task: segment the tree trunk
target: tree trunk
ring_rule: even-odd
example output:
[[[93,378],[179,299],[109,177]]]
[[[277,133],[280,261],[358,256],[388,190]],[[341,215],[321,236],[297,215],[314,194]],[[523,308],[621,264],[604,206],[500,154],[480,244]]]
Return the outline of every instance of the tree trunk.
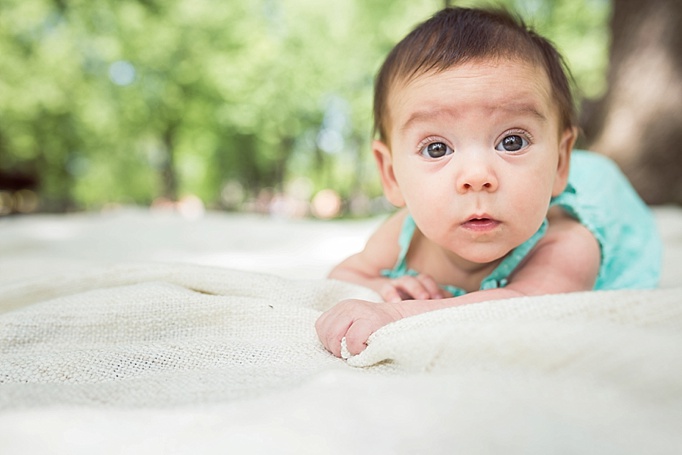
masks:
[[[178,182],[175,164],[175,143],[176,125],[169,125],[164,132],[163,137],[163,142],[165,149],[166,155],[160,171],[162,183],[162,196],[167,199],[173,201],[178,201]]]
[[[589,148],[613,158],[622,168],[644,200],[651,204],[682,203],[682,0],[613,0],[613,14],[611,22],[612,36],[608,77],[608,90],[604,97],[592,106],[585,108],[582,121]]]

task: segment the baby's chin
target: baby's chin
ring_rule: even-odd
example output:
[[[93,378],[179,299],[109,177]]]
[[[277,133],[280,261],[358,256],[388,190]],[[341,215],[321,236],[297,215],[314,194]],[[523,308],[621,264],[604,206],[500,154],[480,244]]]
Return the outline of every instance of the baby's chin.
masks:
[[[471,263],[471,264],[480,266],[497,262],[505,258],[513,249],[505,248],[494,245],[477,245],[466,249],[452,252],[462,260]]]

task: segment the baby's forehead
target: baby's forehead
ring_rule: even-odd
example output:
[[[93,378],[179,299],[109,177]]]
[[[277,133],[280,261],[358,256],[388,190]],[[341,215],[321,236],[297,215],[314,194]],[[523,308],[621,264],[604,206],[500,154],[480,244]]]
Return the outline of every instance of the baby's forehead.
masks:
[[[537,105],[539,109],[558,113],[559,107],[552,93],[552,86],[544,67],[530,62],[511,59],[487,59],[462,63],[443,69],[433,70],[401,78],[394,79],[389,90],[386,105],[389,123],[396,120],[395,116],[397,112],[412,109],[414,105],[422,105],[430,103],[448,104],[450,95],[461,103],[468,100],[479,105],[487,104],[492,109],[498,104],[523,100]]]

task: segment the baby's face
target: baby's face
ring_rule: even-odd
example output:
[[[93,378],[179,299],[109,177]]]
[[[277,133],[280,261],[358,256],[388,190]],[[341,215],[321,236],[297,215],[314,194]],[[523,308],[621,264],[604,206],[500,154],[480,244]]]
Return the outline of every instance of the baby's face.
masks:
[[[430,239],[465,261],[487,263],[500,258],[532,236],[546,217],[550,198],[563,190],[567,176],[567,163],[573,136],[570,131],[560,131],[558,109],[551,99],[550,83],[544,71],[528,63],[504,60],[497,62],[475,62],[453,67],[443,72],[426,74],[392,88],[388,102],[390,150],[381,144],[375,145],[375,153],[383,154],[389,165],[382,170],[387,196],[396,205],[407,205],[421,231]]]

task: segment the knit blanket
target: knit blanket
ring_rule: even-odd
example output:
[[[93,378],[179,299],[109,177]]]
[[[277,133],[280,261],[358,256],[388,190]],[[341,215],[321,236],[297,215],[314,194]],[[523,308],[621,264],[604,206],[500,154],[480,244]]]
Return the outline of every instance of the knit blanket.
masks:
[[[299,280],[261,273],[190,264],[124,263],[72,274],[69,270],[0,286],[0,453],[136,454],[173,453],[393,453],[536,454],[558,453],[603,454],[680,453],[682,433],[682,288],[636,291],[590,292],[494,301],[436,311],[398,321],[375,332],[363,354],[343,360],[326,352],[315,335],[314,322],[321,312],[344,298],[377,299],[368,289],[326,279]]]

